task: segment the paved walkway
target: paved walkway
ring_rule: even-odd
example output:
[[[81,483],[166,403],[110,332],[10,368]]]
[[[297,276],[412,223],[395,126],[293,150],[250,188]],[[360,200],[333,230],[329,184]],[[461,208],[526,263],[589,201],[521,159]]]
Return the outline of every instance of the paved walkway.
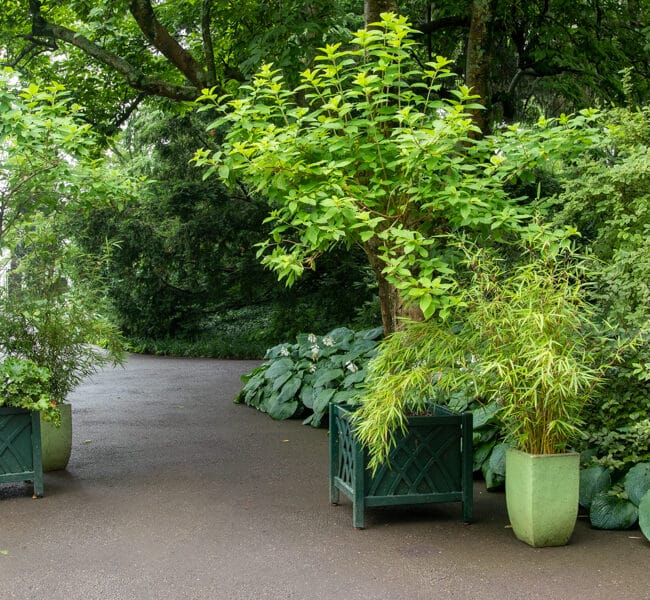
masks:
[[[503,494],[487,494],[478,483],[475,489],[476,524],[463,525],[458,504],[413,508],[374,509],[367,514],[367,529],[359,532],[352,527],[351,505],[346,501],[339,507],[329,506],[327,432],[303,426],[299,421],[276,422],[250,408],[232,404],[242,374],[254,366],[253,362],[158,358],[132,356],[125,369],[102,371],[72,395],[75,426],[73,456],[67,472],[45,474],[45,498],[33,501],[28,484],[0,484],[0,599],[86,600],[131,599],[299,600],[538,599],[571,600],[650,599],[650,544],[637,532],[595,532],[582,518],[568,547],[533,549],[517,541],[508,527]]]

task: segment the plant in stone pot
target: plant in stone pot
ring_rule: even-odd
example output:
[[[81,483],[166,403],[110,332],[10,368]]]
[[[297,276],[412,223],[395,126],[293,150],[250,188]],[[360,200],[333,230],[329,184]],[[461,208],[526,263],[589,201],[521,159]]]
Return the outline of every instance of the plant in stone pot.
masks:
[[[510,519],[517,538],[534,546],[563,545],[570,539],[578,512],[579,455],[570,451],[570,442],[580,431],[582,407],[606,366],[617,357],[601,334],[583,288],[585,264],[569,250],[567,243],[558,238],[535,251],[522,247],[523,258],[514,265],[489,256],[487,252],[474,248],[467,251],[467,281],[462,301],[453,308],[446,319],[416,323],[386,342],[383,353],[384,366],[369,383],[369,402],[361,412],[357,430],[377,461],[383,460],[393,432],[402,426],[406,407],[427,388],[447,393],[465,389],[485,402],[496,402],[502,426],[511,445],[506,458],[506,497]],[[388,394],[393,400],[381,399]]]
[[[50,420],[58,418],[58,409],[50,400],[48,391],[49,371],[30,360],[7,357],[0,364],[0,483],[15,481],[34,480],[34,496],[43,496],[42,459],[40,433],[40,414]]]
[[[65,468],[70,456],[72,437],[71,407],[65,401],[70,391],[102,365],[120,362],[122,354],[122,341],[119,331],[102,313],[103,298],[95,275],[96,267],[78,248],[72,241],[61,236],[54,221],[51,217],[32,219],[28,225],[20,229],[20,244],[14,248],[10,264],[6,266],[7,284],[0,292],[0,351],[7,357],[26,359],[46,369],[49,374],[46,387],[49,399],[60,414],[54,421],[42,423],[44,471]]]

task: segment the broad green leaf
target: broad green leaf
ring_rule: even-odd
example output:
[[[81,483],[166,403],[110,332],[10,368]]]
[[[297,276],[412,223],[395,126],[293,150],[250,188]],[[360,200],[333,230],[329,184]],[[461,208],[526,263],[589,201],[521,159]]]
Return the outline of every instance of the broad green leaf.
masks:
[[[580,470],[580,481],[579,504],[585,508],[589,509],[595,496],[600,493],[609,490],[611,486],[611,477],[608,469],[599,465]]]
[[[272,379],[272,391],[275,392],[279,391],[284,385],[292,376],[292,371],[284,371],[286,372],[279,373],[276,377]]]
[[[615,496],[606,492],[601,492],[592,499],[589,516],[591,524],[594,528],[601,529],[623,530],[631,528],[636,523],[638,516],[638,509],[633,503],[626,499]]]
[[[650,492],[648,492],[641,498],[638,509],[639,517],[638,517],[641,530],[649,542],[650,540]]]
[[[319,372],[314,382],[314,387],[322,387],[328,384],[337,379],[341,378],[344,374],[342,369],[329,369]]]
[[[489,461],[483,462],[482,471],[486,485],[486,489],[489,491],[496,491],[502,489],[505,483],[505,479],[503,475],[495,472],[490,465]]]
[[[328,389],[323,389],[316,393],[314,395],[313,409],[314,413],[323,413],[327,408],[330,401],[333,397],[337,390],[330,388],[326,388]]]
[[[300,392],[300,399],[304,406],[310,409],[314,408],[313,407],[313,388],[309,385],[304,385]]]
[[[483,464],[489,457],[496,442],[490,441],[491,442],[482,443],[478,445],[475,445],[473,455],[473,471],[481,470]]]
[[[489,460],[490,467],[495,474],[505,477],[506,473],[506,452],[510,446],[509,444],[502,443],[495,445]]]
[[[625,490],[630,501],[638,506],[642,498],[650,489],[650,463],[640,463],[632,467],[625,477],[624,482]]]
[[[265,404],[266,411],[270,417],[276,420],[285,420],[294,416],[298,408],[298,401],[286,402],[280,402],[278,395],[272,395]]]
[[[264,373],[264,377],[267,379],[275,379],[280,376],[284,375],[292,369],[294,362],[289,358],[281,358],[281,359],[271,362],[269,366]]]
[[[293,399],[300,388],[302,383],[302,379],[298,376],[292,376],[284,385],[281,390],[279,394],[279,402],[286,402]]]
[[[487,424],[496,420],[495,416],[499,409],[498,405],[495,402],[481,407],[473,411],[473,426],[475,430]]]

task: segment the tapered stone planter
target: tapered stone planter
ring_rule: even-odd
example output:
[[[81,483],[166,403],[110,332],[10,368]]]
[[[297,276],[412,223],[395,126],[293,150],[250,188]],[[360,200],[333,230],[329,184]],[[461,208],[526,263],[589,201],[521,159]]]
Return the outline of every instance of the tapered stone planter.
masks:
[[[40,414],[36,412],[31,412],[21,408],[7,407],[0,407],[0,482],[33,481],[34,485],[34,496],[39,497],[43,495],[43,474],[41,456],[40,421]]]
[[[533,455],[511,448],[506,452],[506,499],[508,514],[513,531],[518,539],[534,547],[559,546],[567,544],[574,530],[578,512],[579,494],[579,453]]]
[[[337,505],[340,491],[353,501],[353,525],[357,528],[364,528],[364,509],[371,507],[446,502],[461,502],[464,522],[471,522],[473,513],[472,430],[472,413],[459,414],[440,406],[431,405],[431,416],[413,416],[408,419],[408,429],[406,434],[396,433],[396,444],[390,453],[388,464],[382,465],[374,474],[367,468],[368,460],[367,453],[354,434],[350,420],[355,409],[332,404],[330,408],[330,501]]]
[[[57,428],[52,423],[41,420],[42,457],[43,463],[43,471],[47,472],[66,469],[71,455],[72,445],[72,411],[70,403],[63,403],[59,406],[61,413],[61,425]]]

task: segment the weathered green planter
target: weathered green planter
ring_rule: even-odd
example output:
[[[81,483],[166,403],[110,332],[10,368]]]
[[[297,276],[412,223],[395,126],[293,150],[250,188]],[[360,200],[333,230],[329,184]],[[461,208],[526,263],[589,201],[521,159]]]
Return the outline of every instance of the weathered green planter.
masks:
[[[353,525],[357,528],[364,528],[364,514],[367,507],[388,506],[448,502],[462,502],[463,520],[470,523],[473,513],[472,447],[472,413],[459,414],[439,406],[431,405],[431,416],[416,416],[408,418],[408,429],[405,435],[396,434],[396,444],[389,456],[389,465],[382,465],[374,475],[367,467],[368,460],[367,453],[354,434],[350,421],[354,409],[332,404],[330,408],[330,501],[337,505],[341,491],[353,501]]]
[[[506,452],[506,500],[509,519],[516,537],[520,540],[534,547],[558,546],[567,544],[573,532],[577,518],[579,498],[579,455],[575,453],[538,455],[531,455],[512,448]]]
[[[71,455],[72,445],[72,411],[70,403],[63,403],[59,406],[61,414],[61,423],[59,427],[55,427],[52,423],[41,420],[42,459],[43,463],[43,471],[47,472],[65,469],[67,466]]]
[[[34,481],[34,496],[39,497],[43,495],[43,474],[41,456],[40,417],[39,412],[31,412],[24,409],[11,407],[0,407],[0,483],[22,481]]]

